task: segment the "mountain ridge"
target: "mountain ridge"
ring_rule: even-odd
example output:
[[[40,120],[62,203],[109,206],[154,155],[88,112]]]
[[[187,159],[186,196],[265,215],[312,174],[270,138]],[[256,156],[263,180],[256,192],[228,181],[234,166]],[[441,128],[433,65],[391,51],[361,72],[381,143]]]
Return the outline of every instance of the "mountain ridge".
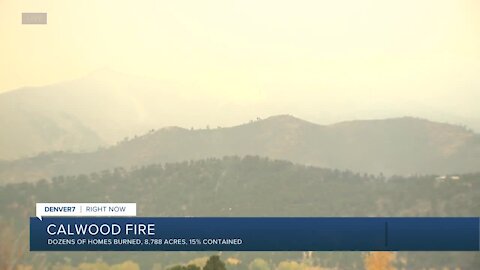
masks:
[[[225,125],[231,126],[247,119],[255,119],[259,120],[258,116],[273,115],[288,112],[315,120],[314,122],[323,122],[322,112],[337,115],[336,111],[312,110],[306,112],[286,104],[272,105],[273,100],[267,99],[254,101],[238,100],[234,97],[219,97],[218,93],[195,91],[195,86],[186,86],[177,83],[118,72],[107,68],[92,72],[82,77],[43,86],[28,86],[0,93],[0,126],[7,127],[0,135],[0,159],[9,160],[35,156],[40,153],[59,151],[90,152],[98,148],[110,146],[126,137],[131,137],[156,127],[161,127],[177,125],[186,128]],[[252,121],[260,128],[268,129],[283,126],[286,130],[298,127],[308,133],[307,129],[311,129],[320,125],[286,115],[281,115],[266,121]],[[355,124],[347,122],[337,123],[338,127]],[[346,115],[338,111],[338,118],[345,119]],[[387,112],[385,115],[396,115]],[[439,119],[449,119],[445,116]]]
[[[464,127],[434,122],[423,119],[408,117],[378,120],[351,121],[328,125],[318,125],[290,115],[279,115],[231,127],[208,129],[188,129],[177,127],[167,127],[151,131],[143,135],[125,139],[115,145],[92,152],[82,153],[57,152],[0,164],[0,182],[10,182],[29,181],[61,175],[67,175],[87,173],[120,167],[129,168],[151,164],[183,161],[236,155],[240,156],[255,155],[291,161],[297,163],[329,168],[346,169],[359,172],[408,175],[417,174],[445,174],[466,173],[480,171],[480,136]]]

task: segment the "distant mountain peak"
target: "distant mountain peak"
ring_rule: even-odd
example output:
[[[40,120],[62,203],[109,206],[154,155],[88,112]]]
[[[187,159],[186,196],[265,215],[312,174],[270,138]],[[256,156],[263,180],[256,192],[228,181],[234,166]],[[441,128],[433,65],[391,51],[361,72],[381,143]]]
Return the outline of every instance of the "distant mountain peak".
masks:
[[[263,119],[257,119],[259,120],[258,122],[268,123],[277,124],[275,125],[282,124],[286,124],[305,125],[318,125],[288,114],[283,114],[281,115],[275,115],[262,120]]]
[[[305,121],[301,119],[289,114],[280,114],[282,115],[277,115],[271,116],[265,119],[265,120],[270,121]]]

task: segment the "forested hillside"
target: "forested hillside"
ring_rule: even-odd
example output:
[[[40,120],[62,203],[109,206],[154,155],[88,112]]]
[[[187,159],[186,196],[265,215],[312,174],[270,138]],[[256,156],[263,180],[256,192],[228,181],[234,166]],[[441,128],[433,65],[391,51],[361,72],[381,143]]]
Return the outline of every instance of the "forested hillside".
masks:
[[[83,175],[59,177],[34,183],[11,184],[0,188],[0,212],[4,224],[11,224],[15,230],[27,230],[26,217],[34,215],[34,203],[39,202],[137,202],[139,216],[480,216],[480,173],[454,176],[385,177],[381,175],[366,175],[350,172],[313,167],[249,156],[244,158],[234,157],[145,166],[130,170],[118,169]],[[400,253],[408,262],[408,269],[420,269],[443,266],[470,269],[474,265],[478,265],[478,253]],[[164,264],[183,262],[199,255],[195,253],[174,253],[113,255],[106,253],[100,256],[111,262],[120,262],[128,258],[138,262],[147,269],[160,260]],[[314,255],[327,266],[339,265],[345,269],[362,269],[352,267],[361,265],[361,253],[319,253]],[[46,256],[50,262],[61,260],[66,256],[75,261],[94,260],[99,256],[95,253],[89,254],[56,253]],[[242,253],[237,255],[244,260],[259,256],[274,260],[289,258],[301,255],[293,253]],[[27,256],[26,261],[33,259]]]
[[[464,127],[429,121],[410,117],[380,120],[354,121],[325,126],[315,124],[287,115],[280,115],[229,128],[223,128],[192,130],[175,127],[165,128],[132,138],[128,138],[114,146],[89,153],[67,153],[61,152],[45,154],[30,158],[0,163],[0,183],[31,181],[61,175],[68,175],[86,173],[119,167],[127,168],[155,163],[176,162],[234,155],[242,156],[249,155],[265,156],[275,159],[284,159],[303,164],[361,172],[390,175],[397,174],[407,175],[424,174],[450,174],[478,172],[480,162],[480,136]]]

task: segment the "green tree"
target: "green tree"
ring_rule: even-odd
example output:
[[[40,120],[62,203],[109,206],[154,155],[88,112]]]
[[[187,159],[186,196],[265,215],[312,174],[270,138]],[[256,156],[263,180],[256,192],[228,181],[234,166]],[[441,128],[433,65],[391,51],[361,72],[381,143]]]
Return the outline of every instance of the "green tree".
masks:
[[[202,269],[198,266],[194,264],[188,264],[187,266],[183,265],[177,265],[170,268],[167,270],[200,270]]]
[[[218,255],[214,255],[210,257],[206,264],[203,268],[203,270],[226,270],[226,267],[223,261],[221,261],[219,256]]]
[[[185,267],[181,265],[176,265],[174,266],[167,269],[169,270],[184,270]]]
[[[198,266],[194,264],[190,264],[186,266],[185,269],[186,270],[200,270],[202,269]]]

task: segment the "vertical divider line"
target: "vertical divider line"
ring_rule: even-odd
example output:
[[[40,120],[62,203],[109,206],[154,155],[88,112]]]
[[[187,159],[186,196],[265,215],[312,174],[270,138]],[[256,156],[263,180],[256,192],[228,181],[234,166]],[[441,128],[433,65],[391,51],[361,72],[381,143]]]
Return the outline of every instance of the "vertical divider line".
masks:
[[[385,224],[385,247],[388,247],[389,242],[388,235],[388,221],[386,221]],[[479,220],[480,222],[480,219]]]

